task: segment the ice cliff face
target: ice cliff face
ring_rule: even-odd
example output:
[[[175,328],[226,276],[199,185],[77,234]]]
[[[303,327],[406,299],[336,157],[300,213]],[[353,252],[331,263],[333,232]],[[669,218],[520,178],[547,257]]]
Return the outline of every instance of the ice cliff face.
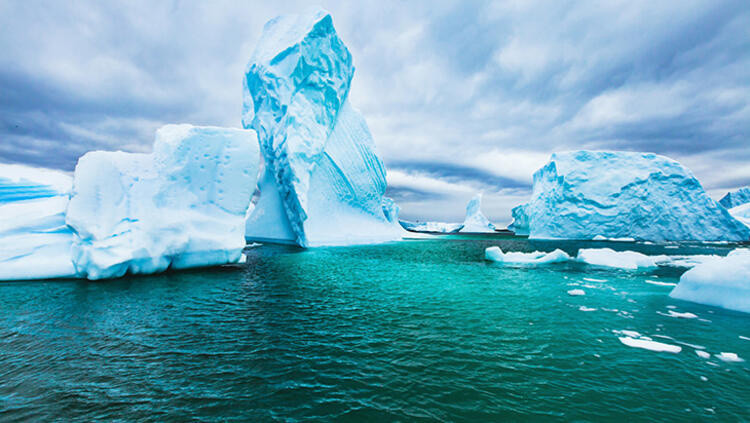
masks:
[[[90,152],[81,157],[75,171],[72,195],[67,209],[66,222],[75,232],[72,251],[72,261],[79,275],[91,279],[117,277],[126,274],[154,273],[166,270],[238,262],[244,245],[244,221],[258,173],[258,145],[253,131],[210,127],[195,127],[188,125],[167,125],[157,132],[152,154],[134,154],[119,152]]]
[[[740,241],[750,239],[750,229],[731,216],[729,212],[709,197],[692,173],[676,161],[655,154],[624,152],[579,151],[553,154],[550,161],[535,173],[532,197],[529,203],[514,209],[514,222],[510,229],[527,229],[531,238],[591,239],[598,235],[609,238],[630,237],[641,240],[661,241],[670,240],[721,240]]]
[[[729,209],[729,213],[735,218],[743,223],[750,228],[750,203],[746,203]]]
[[[364,118],[349,103],[347,98],[354,71],[351,54],[336,33],[330,15],[322,10],[310,14],[282,16],[267,23],[260,41],[247,67],[244,83],[243,124],[257,131],[265,168],[260,185],[260,200],[246,223],[247,239],[294,243],[303,246],[349,244],[390,240],[400,238],[401,228],[384,214],[383,197],[386,188],[385,167],[375,152],[375,145]]]
[[[459,232],[494,232],[495,226],[481,213],[481,207],[482,193],[478,194],[469,201],[466,207],[466,215],[463,227]]]
[[[509,225],[508,229],[512,230],[516,235],[525,236],[529,236],[529,217],[527,211],[528,204],[520,205],[513,208],[512,211],[513,222]]]
[[[17,165],[0,165],[0,280],[18,280],[73,277],[76,273],[70,257],[73,233],[65,224],[65,212],[73,179],[66,173]]]
[[[731,209],[750,202],[750,187],[744,187],[733,192],[729,192],[723,197],[719,200],[719,204],[720,204],[727,209]]]

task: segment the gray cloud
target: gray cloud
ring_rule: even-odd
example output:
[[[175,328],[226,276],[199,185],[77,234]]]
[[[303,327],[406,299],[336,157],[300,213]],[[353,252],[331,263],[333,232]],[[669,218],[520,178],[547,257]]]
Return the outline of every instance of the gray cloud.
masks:
[[[353,53],[357,67],[350,100],[365,114],[381,154],[396,178],[388,193],[399,199],[406,214],[460,220],[471,191],[485,190],[485,212],[497,221],[507,220],[510,208],[526,196],[533,172],[552,151],[583,148],[641,150],[665,154],[687,164],[712,193],[750,183],[750,37],[750,4],[745,1],[690,1],[674,2],[619,1],[613,2],[383,2],[358,4],[334,1],[321,4],[333,13],[336,28]],[[305,2],[252,3],[240,2],[49,2],[0,2],[0,160],[71,170],[79,156],[90,149],[149,151],[155,129],[164,124],[184,122],[226,126],[240,126],[242,72],[265,21],[276,15],[308,8]],[[435,192],[447,186],[453,191]]]

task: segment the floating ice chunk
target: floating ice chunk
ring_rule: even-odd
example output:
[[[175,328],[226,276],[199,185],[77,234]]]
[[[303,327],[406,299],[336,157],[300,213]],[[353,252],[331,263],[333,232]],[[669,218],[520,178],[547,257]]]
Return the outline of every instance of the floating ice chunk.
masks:
[[[583,280],[589,281],[592,282],[606,282],[609,280],[605,279],[601,279],[589,278],[584,277]]]
[[[704,376],[700,376],[700,379],[705,382],[708,381],[708,378]]]
[[[651,241],[710,240],[742,241],[750,239],[750,230],[710,197],[690,171],[675,161],[665,157],[648,153],[590,151],[554,153],[549,162],[534,174],[533,193],[530,202],[513,210],[514,222],[511,226],[526,229],[531,238],[559,238],[589,240],[598,235],[608,238],[620,238],[625,237]]]
[[[740,335],[739,338],[745,340],[750,341],[750,337],[748,337]]]
[[[611,267],[632,270],[643,268],[650,268],[657,267],[656,263],[653,258],[637,252],[631,251],[624,251],[618,252],[608,248],[603,248],[599,249],[580,249],[578,253],[577,259],[582,262],[592,265]]]
[[[260,198],[246,225],[247,240],[291,242],[304,247],[319,245],[339,245],[388,241],[401,238],[403,230],[397,222],[384,214],[383,197],[386,187],[386,168],[376,154],[374,141],[362,115],[350,105],[348,95],[354,71],[351,54],[335,31],[331,16],[325,11],[319,10],[309,14],[281,16],[268,22],[245,72],[243,103],[243,126],[257,130],[266,173],[259,184]]]
[[[18,165],[0,165],[0,280],[18,280],[75,277],[76,272],[71,259],[72,231],[65,225],[65,212],[73,179],[66,173],[45,169],[41,169]]]
[[[466,214],[463,226],[460,232],[471,232],[476,233],[495,232],[495,226],[485,217],[481,211],[482,194],[480,192],[470,200],[466,207]]]
[[[690,319],[694,319],[698,317],[698,316],[692,313],[686,312],[676,312],[672,310],[668,310],[668,312],[667,313],[657,312],[657,315],[658,314],[670,317],[679,318]]]
[[[681,276],[679,284],[673,289],[669,295],[674,298],[710,305],[743,312],[750,313],[750,249],[735,249],[725,257],[707,261],[687,271]]]
[[[580,306],[579,309],[581,311],[588,312],[592,311],[596,311],[598,309],[594,308],[590,308],[585,306]]]
[[[648,279],[644,281],[649,284],[663,286],[675,286],[678,284],[670,282],[665,282],[650,280],[649,281]]]
[[[574,289],[566,291],[568,292],[566,293],[571,296],[585,296],[585,291],[581,289]]]
[[[700,350],[695,350],[695,353],[700,357],[706,359],[710,359],[711,355],[708,352]]]
[[[599,241],[603,241],[624,242],[634,242],[637,241],[633,238],[628,237],[610,238],[605,237],[601,235],[597,235],[592,238],[592,240]]]
[[[723,197],[719,200],[719,204],[727,209],[731,209],[740,206],[744,204],[750,203],[750,187],[743,187],[733,192],[729,192]]]
[[[188,125],[168,125],[157,131],[152,154],[132,154],[120,152],[90,152],[81,157],[76,167],[73,192],[67,209],[66,222],[76,233],[72,250],[73,262],[79,274],[90,279],[118,277],[128,273],[139,274],[160,272],[170,268],[176,269],[239,262],[244,246],[244,221],[258,173],[258,146],[253,131],[211,127],[195,127]]]
[[[501,263],[526,264],[546,264],[563,262],[571,260],[569,255],[563,251],[558,249],[548,253],[536,251],[532,253],[512,252],[504,253],[498,246],[488,247],[485,251],[485,258],[488,260]]]
[[[667,344],[645,339],[637,339],[625,336],[627,337],[619,337],[618,339],[624,344],[631,347],[644,349],[657,352],[662,352],[677,353],[681,352],[682,348],[678,346]]]
[[[722,352],[714,355],[717,357],[717,358],[725,362],[744,362],[745,360],[740,357],[735,353],[729,352]]]

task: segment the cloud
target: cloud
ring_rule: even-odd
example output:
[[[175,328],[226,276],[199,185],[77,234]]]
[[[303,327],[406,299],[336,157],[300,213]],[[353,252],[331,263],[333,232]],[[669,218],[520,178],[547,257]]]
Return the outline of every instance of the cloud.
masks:
[[[406,216],[462,220],[465,203],[475,191],[485,191],[484,212],[499,222],[509,218],[509,209],[527,197],[532,175],[554,151],[585,148],[650,151],[670,156],[688,165],[712,194],[750,184],[750,74],[750,3],[741,0],[721,2],[698,0],[658,2],[620,0],[613,2],[399,2],[356,3],[324,0],[322,6],[332,12],[337,30],[352,51],[357,69],[349,98],[364,114],[388,169],[389,193],[399,201]],[[240,127],[242,72],[266,21],[274,16],[307,8],[306,2],[210,2],[87,1],[75,2],[0,2],[0,162],[15,162],[71,170],[80,154],[97,149],[148,152],[156,129],[165,123],[188,123]]]

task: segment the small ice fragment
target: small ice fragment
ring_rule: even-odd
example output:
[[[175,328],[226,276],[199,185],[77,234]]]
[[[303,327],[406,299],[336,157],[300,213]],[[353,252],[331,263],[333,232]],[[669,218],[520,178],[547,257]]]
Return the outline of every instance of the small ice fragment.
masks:
[[[664,282],[649,280],[645,280],[646,283],[655,285],[666,286],[676,286],[677,284],[678,283]]]
[[[722,352],[719,354],[715,354],[716,357],[725,362],[744,362],[745,360],[739,357],[736,353],[728,352]]]
[[[671,309],[676,309],[676,306],[672,305],[667,305],[666,308]]]
[[[579,309],[581,311],[587,312],[590,311],[595,311],[598,309],[594,308],[590,308],[585,306],[580,306]]]
[[[672,345],[644,339],[636,339],[629,337],[619,337],[618,339],[624,344],[628,346],[636,348],[640,348],[652,351],[659,352],[679,353],[682,348],[678,346]]]
[[[604,279],[586,278],[584,276],[583,280],[593,282],[606,282],[609,280]]]
[[[741,335],[738,337],[741,339],[750,341],[750,337],[746,337]]]
[[[642,337],[640,333],[636,331],[626,330],[623,330],[619,331],[614,331],[615,333],[619,333],[626,336],[636,338]]]
[[[705,359],[709,359],[710,358],[710,354],[708,352],[699,350],[696,350],[695,353],[700,357]]]
[[[586,292],[580,289],[573,289],[568,291],[567,290],[568,295],[573,296],[584,296]]]
[[[680,312],[676,312],[672,310],[668,310],[668,313],[657,312],[657,314],[670,317],[678,318],[693,319],[698,317],[698,316],[692,313],[686,312],[682,313]]]
[[[700,379],[705,382],[706,381],[708,381],[708,378],[704,376],[700,376]]]

